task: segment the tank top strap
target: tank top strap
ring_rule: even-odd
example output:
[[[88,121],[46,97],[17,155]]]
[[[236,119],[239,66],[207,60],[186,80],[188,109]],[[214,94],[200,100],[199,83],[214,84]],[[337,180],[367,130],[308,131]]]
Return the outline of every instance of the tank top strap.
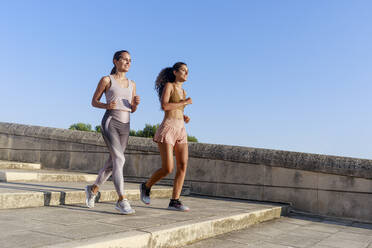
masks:
[[[110,84],[112,84],[113,79],[111,74],[108,75],[108,76],[110,79]]]
[[[109,76],[111,82],[114,81],[115,81],[115,80],[111,74]]]

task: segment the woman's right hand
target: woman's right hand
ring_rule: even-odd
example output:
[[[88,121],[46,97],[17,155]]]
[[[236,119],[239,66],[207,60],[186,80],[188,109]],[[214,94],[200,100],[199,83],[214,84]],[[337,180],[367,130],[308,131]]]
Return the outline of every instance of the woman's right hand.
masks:
[[[192,104],[192,100],[189,96],[188,98],[184,100],[184,102],[186,105],[191,104]]]
[[[113,101],[108,104],[107,105],[107,109],[110,110],[115,109],[116,105],[116,103],[117,102]]]

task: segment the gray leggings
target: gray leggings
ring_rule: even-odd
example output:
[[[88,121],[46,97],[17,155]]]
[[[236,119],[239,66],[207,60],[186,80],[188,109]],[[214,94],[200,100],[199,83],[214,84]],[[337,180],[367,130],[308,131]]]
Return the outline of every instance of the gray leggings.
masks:
[[[110,155],[104,166],[101,170],[100,170],[94,185],[100,186],[112,175],[113,182],[118,195],[120,196],[124,196],[124,184],[123,169],[125,161],[124,152],[127,146],[130,129],[130,123],[123,123],[116,120],[112,118],[109,111],[107,111],[104,116],[102,120],[102,134],[110,153]]]

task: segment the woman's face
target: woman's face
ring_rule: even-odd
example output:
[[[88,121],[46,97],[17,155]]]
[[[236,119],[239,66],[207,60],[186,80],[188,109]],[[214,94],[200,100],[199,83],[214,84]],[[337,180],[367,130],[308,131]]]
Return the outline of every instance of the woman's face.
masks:
[[[182,65],[178,70],[179,71],[174,71],[174,74],[176,78],[176,81],[181,82],[185,82],[187,80],[188,74],[188,69],[186,65]]]
[[[114,60],[114,63],[117,69],[117,71],[122,72],[128,72],[131,65],[131,57],[129,53],[123,52],[118,60]]]

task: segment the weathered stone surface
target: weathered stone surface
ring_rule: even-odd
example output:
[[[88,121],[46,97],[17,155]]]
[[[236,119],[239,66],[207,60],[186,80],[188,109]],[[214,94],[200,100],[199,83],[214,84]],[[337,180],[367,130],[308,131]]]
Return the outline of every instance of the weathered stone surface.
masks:
[[[297,215],[290,215],[287,217],[282,217],[279,219],[259,224],[249,228],[221,235],[186,246],[184,248],[228,248],[244,248],[286,248],[291,247],[322,248],[349,248],[353,247],[364,248],[368,248],[372,246],[372,227],[367,225],[359,228],[353,226],[363,226],[363,223],[355,223],[352,225],[345,225],[344,221],[322,219],[322,218]],[[328,224],[331,220],[332,224]]]
[[[71,156],[71,152],[67,151],[53,151],[55,152],[47,151],[41,151],[40,154],[40,162],[44,168],[61,169],[65,169],[65,170],[69,169],[70,158]]]
[[[1,161],[0,159],[0,169],[37,169],[41,169],[41,164],[39,163],[25,163],[10,161]]]
[[[34,163],[40,162],[40,150],[21,150],[9,149],[8,152],[8,159],[11,161],[27,162]]]
[[[277,167],[282,167],[335,174],[351,176],[355,176],[363,178],[372,178],[372,160],[343,157],[285,151],[234,146],[218,145],[198,143],[189,143],[190,157],[211,159],[254,164],[262,164]],[[34,137],[42,140],[51,139],[62,141],[66,141],[77,144],[95,145],[105,147],[103,140],[100,134],[95,133],[53,128],[32,126],[10,123],[0,123],[0,134],[5,135]],[[128,147],[129,150],[134,150],[153,153],[158,153],[158,148],[151,139],[135,137],[130,137]]]
[[[318,173],[300,170],[296,170],[285,168],[265,166],[265,172],[262,178],[264,178],[265,182],[264,184],[269,186],[298,188],[317,189],[318,187]]]
[[[358,220],[362,220],[368,222],[372,222],[372,199],[371,194],[342,192],[326,191],[318,191],[319,204],[319,213],[323,215],[327,215],[331,216],[349,218]]]
[[[362,192],[369,199],[372,195],[372,160],[342,157],[254,148],[196,143],[189,143],[189,162],[184,185],[191,185],[191,192],[206,195],[282,202],[291,203],[294,208],[303,211],[333,216],[338,214],[352,218],[364,218],[361,214],[371,215],[365,209],[369,209],[369,201],[357,195]],[[108,157],[108,151],[101,134],[52,128],[22,125],[9,123],[0,123],[0,154],[0,158],[28,162],[41,162],[43,168],[60,169],[93,173],[97,173]],[[161,161],[157,146],[151,139],[135,137],[130,137],[128,146],[125,155],[126,159],[124,174],[126,180],[142,182],[148,179],[154,171],[161,167]],[[332,209],[325,207],[329,204],[326,198],[321,196],[329,194],[336,200],[338,196],[345,193],[356,194],[354,198],[346,197],[359,202],[353,204],[357,209],[346,207],[342,204],[334,205]],[[173,172],[159,183],[171,185],[176,171],[176,164]]]
[[[171,211],[166,209],[169,199],[153,199],[151,206],[147,206],[137,201],[131,201],[132,207],[136,210],[136,214],[128,216],[118,215],[113,203],[96,204],[95,209],[88,209],[82,205],[76,204],[54,207],[5,210],[1,210],[0,222],[4,225],[0,225],[0,247],[13,247],[7,241],[16,242],[12,237],[20,238],[19,233],[43,233],[43,241],[33,239],[40,236],[25,235],[26,242],[21,243],[23,247],[39,247],[43,245],[49,245],[49,247],[141,247],[182,247],[188,243],[234,230],[238,230],[265,221],[279,218],[282,206],[256,203],[245,201],[216,199],[212,198],[183,197],[184,202],[191,208],[190,212]],[[56,237],[63,237],[67,240],[61,240]]]
[[[309,189],[303,189],[275,187],[271,187],[265,186],[263,196],[265,197],[261,200],[278,202],[289,203],[296,209],[308,212],[314,213],[318,213],[318,194],[317,190]]]
[[[46,171],[44,170],[0,170],[0,180],[7,182],[25,182],[29,181],[40,182],[88,182],[96,180],[96,175],[92,174],[74,173]]]
[[[343,176],[328,174],[319,174],[318,177],[318,186],[316,186],[320,189],[336,191],[346,191],[353,192],[368,193],[372,193],[372,180],[362,178]]]
[[[9,209],[46,206],[55,206],[69,204],[85,204],[85,193],[84,188],[87,184],[83,183],[59,183],[55,182],[51,183],[37,183],[37,184],[28,182],[16,183],[8,183],[0,182],[0,209]],[[105,186],[100,191],[99,197],[96,199],[100,202],[116,201],[118,197],[116,190],[111,182],[107,182]],[[154,186],[151,192],[152,199],[163,198],[171,199],[172,191],[172,187]],[[125,191],[126,197],[130,200],[139,200],[139,184],[127,183]]]

